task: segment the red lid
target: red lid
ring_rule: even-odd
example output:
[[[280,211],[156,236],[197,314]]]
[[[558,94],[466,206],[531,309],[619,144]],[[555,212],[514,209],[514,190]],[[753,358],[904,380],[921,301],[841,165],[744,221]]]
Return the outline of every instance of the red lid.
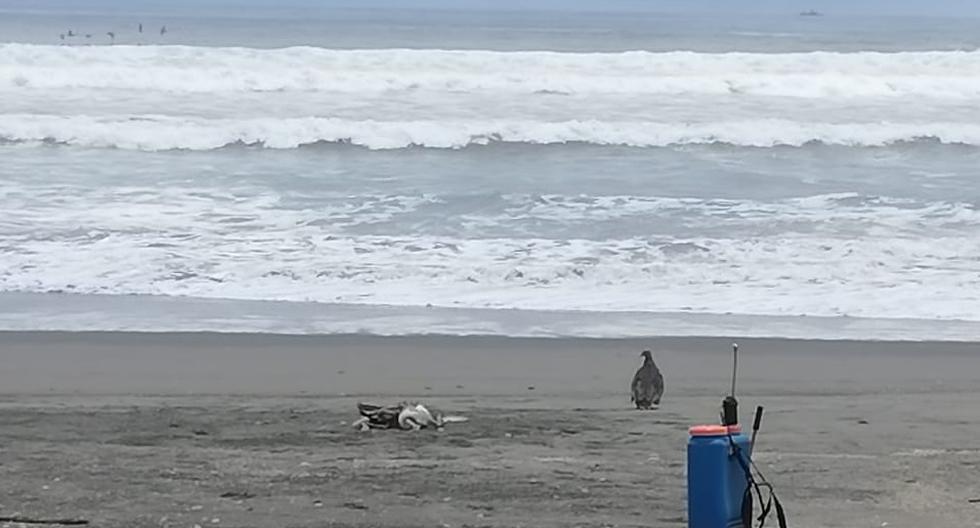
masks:
[[[730,434],[737,434],[741,432],[741,426],[737,424],[730,426],[712,424],[710,425],[698,425],[690,427],[689,432],[690,436],[726,436]]]

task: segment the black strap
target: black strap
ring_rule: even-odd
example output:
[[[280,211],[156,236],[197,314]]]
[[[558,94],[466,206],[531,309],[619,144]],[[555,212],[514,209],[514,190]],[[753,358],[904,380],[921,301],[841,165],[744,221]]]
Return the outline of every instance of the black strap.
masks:
[[[781,504],[776,496],[772,495],[775,505],[777,517],[777,521],[780,528],[786,528],[787,524],[784,510]]]
[[[752,524],[753,507],[752,486],[750,485],[746,487],[743,497],[741,510],[742,528],[751,528]]]
[[[775,509],[778,524],[779,528],[787,528],[787,524],[784,509],[771,487],[768,483],[757,484],[754,479],[750,479],[743,496],[742,513],[742,523],[744,528],[752,528],[753,503],[752,492],[754,490],[761,506],[761,511],[756,520],[758,521],[758,528],[763,528],[767,519],[770,514]],[[768,493],[765,499],[763,499],[762,488],[766,488]]]
[[[752,463],[746,460],[740,447],[735,443],[733,438],[729,435],[730,443],[733,449],[733,454],[746,475],[747,485],[743,497],[741,512],[741,517],[743,528],[752,528],[752,519],[754,508],[752,493],[754,490],[762,509],[758,518],[758,528],[763,528],[767,518],[775,507],[777,521],[779,528],[787,528],[787,524],[784,509],[775,494],[770,484],[759,474],[762,483],[756,481],[751,470]],[[763,486],[768,492],[767,500],[763,499],[762,490]]]
[[[759,524],[759,528],[763,527],[772,507],[772,493],[770,488],[770,492],[766,501],[758,518]],[[756,485],[757,491],[761,497],[761,492],[758,485]]]

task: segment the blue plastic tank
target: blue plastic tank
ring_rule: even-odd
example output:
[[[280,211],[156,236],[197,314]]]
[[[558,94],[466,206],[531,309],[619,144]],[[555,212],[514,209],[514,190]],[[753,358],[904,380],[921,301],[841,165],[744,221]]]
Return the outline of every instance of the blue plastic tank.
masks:
[[[742,466],[736,458],[731,443],[737,444],[747,465],[750,455],[750,439],[742,433],[740,426],[703,425],[691,427],[688,446],[688,528],[741,528],[741,511],[743,496],[749,480]]]

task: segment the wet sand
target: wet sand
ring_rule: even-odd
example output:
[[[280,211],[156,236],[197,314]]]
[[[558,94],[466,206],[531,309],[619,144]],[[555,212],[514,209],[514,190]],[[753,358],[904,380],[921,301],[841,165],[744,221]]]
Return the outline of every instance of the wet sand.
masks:
[[[232,334],[0,333],[0,516],[81,517],[108,527],[173,526],[312,527],[685,526],[685,444],[688,425],[716,420],[720,401],[728,387],[730,340],[706,338],[619,340],[414,337],[399,338],[238,335]],[[980,346],[968,343],[891,343],[741,339],[740,403],[745,420],[757,404],[767,409],[755,457],[787,507],[792,527],[951,527],[980,525],[980,458]],[[439,431],[361,433],[350,428],[357,400],[392,403],[411,398],[471,420]],[[627,385],[644,347],[652,348],[667,380],[663,408],[646,413],[629,409]]]

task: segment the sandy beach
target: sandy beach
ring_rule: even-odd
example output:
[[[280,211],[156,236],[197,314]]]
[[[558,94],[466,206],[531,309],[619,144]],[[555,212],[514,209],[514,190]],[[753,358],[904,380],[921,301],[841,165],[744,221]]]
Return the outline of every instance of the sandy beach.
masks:
[[[3,425],[0,447],[0,514],[40,518],[75,517],[106,527],[175,526],[493,527],[498,526],[686,526],[685,445],[688,425],[716,421],[718,405],[728,386],[729,338],[673,338],[638,340],[530,339],[459,337],[270,336],[266,335],[13,332],[1,334],[0,421]],[[767,408],[756,457],[787,508],[793,527],[980,527],[980,450],[977,403],[980,390],[980,355],[976,344],[741,339],[740,403],[745,421],[757,404]],[[353,431],[356,401],[394,402],[415,398],[443,411],[471,418],[437,432]],[[626,388],[644,347],[651,347],[666,376],[667,393],[661,410],[631,411]]]

